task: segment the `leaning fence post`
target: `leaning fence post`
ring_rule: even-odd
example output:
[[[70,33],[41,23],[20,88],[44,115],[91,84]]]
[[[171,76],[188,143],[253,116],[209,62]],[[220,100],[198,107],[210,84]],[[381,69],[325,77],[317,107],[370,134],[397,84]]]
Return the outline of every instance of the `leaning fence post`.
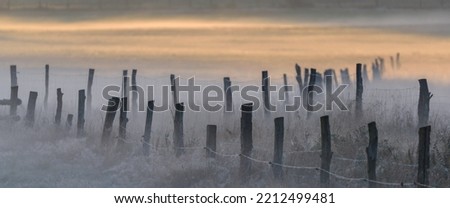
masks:
[[[80,138],[84,136],[84,132],[85,116],[85,101],[86,97],[85,94],[85,90],[79,90],[78,95],[78,104],[77,129],[77,138]]]
[[[316,69],[313,69],[312,67],[310,74],[310,80],[308,86],[307,92],[308,94],[303,98],[306,98],[307,114],[307,119],[310,118],[313,110],[314,98],[313,92],[316,82]]]
[[[61,117],[62,111],[63,99],[62,101],[63,95],[63,94],[60,87],[59,89],[58,87],[57,92],[57,106],[55,118],[55,124],[59,126],[61,122]]]
[[[144,134],[143,139],[143,148],[144,156],[149,156],[150,151],[150,145],[151,131],[153,118],[154,102],[155,101],[148,101],[147,108],[146,120]]]
[[[87,102],[86,107],[87,105],[87,110],[90,114],[92,111],[92,89],[93,81],[94,77],[95,69],[89,69],[88,76],[87,94]]]
[[[34,125],[35,119],[35,114],[36,102],[38,94],[37,92],[31,91],[29,94],[28,104],[27,106],[27,110],[25,118],[25,124],[27,127],[31,127]]]
[[[418,158],[418,162],[417,187],[427,187],[429,184],[429,175],[428,170],[430,167],[430,140],[431,126],[424,126],[426,127],[421,127],[419,130],[419,145],[418,149],[419,153]]]
[[[49,66],[47,63],[45,66],[45,87],[44,104],[44,108],[47,109],[48,102],[48,98],[49,84]]]
[[[329,180],[330,176],[329,174],[331,162],[332,155],[331,148],[331,134],[329,120],[329,116],[324,116],[320,118],[321,122],[321,149],[322,147],[321,154],[321,164],[320,181],[321,187],[324,188],[329,187]]]
[[[176,157],[177,157],[181,156],[184,152],[184,141],[183,122],[183,116],[185,108],[184,103],[179,103],[177,104],[176,105],[176,110],[174,120],[174,131],[173,135],[175,152],[176,152]]]
[[[377,184],[373,182],[377,180],[376,173],[377,149],[378,151],[378,133],[377,129],[376,124],[375,122],[372,122],[368,124],[369,134],[369,145],[366,149],[367,158],[368,162],[368,169],[369,188],[377,188]]]
[[[215,125],[207,125],[206,145],[206,157],[209,158],[215,158],[216,146],[217,128],[217,126]]]
[[[224,77],[223,82],[224,80],[224,84],[225,100],[225,112],[231,112],[233,111],[232,94],[231,83],[230,77]]]
[[[111,143],[110,142],[110,137],[114,120],[116,113],[120,105],[120,99],[117,97],[113,97],[108,100],[108,105],[106,108],[106,114],[103,129],[101,142],[103,145]]]
[[[240,166],[240,170],[241,184],[245,184],[249,177],[251,169],[251,161],[246,157],[251,157],[253,147],[252,130],[252,119],[253,103],[248,103],[241,106],[241,125],[240,132],[241,130],[240,139],[241,145]]]
[[[284,119],[283,117],[279,117],[274,120],[275,125],[274,146],[274,152],[273,161],[272,168],[273,173],[276,179],[282,179],[283,175],[282,169],[281,165],[283,164],[283,153],[284,133]]]
[[[121,100],[119,120],[119,138],[118,145],[122,145],[124,144],[126,139],[128,118],[127,119],[128,103],[128,99],[127,97],[123,97]]]
[[[356,78],[356,106],[355,104],[356,117],[359,118],[361,117],[363,112],[362,108],[363,92],[363,88],[362,69],[362,64],[360,63],[359,62],[356,66],[357,77]]]
[[[427,81],[426,79],[420,79],[419,82],[420,86],[420,90],[418,108],[418,128],[428,125],[430,106],[430,99],[431,99],[433,95],[429,92]]]

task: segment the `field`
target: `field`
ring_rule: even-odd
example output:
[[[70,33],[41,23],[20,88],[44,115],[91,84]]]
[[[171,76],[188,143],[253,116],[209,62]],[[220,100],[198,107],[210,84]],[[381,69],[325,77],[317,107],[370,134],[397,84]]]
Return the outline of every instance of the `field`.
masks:
[[[418,78],[427,78],[432,96],[430,109],[431,145],[430,187],[450,187],[450,130],[448,125],[450,97],[448,93],[450,74],[450,45],[449,16],[447,11],[415,10],[344,10],[309,9],[305,10],[271,10],[263,11],[203,13],[182,12],[168,13],[84,12],[11,11],[0,14],[0,88],[0,98],[10,98],[8,68],[15,63],[18,69],[19,96],[23,101],[17,112],[22,117],[26,114],[29,91],[38,91],[35,126],[27,129],[22,122],[0,121],[0,187],[319,187],[319,170],[306,168],[320,165],[320,116],[330,115],[333,157],[331,167],[331,187],[367,187],[366,164],[365,149],[368,143],[367,123],[377,121],[379,140],[377,175],[382,187],[411,187],[417,175],[417,148],[418,144],[417,107],[419,96]],[[174,110],[155,114],[153,120],[150,157],[142,157],[142,136],[144,131],[145,113],[129,114],[127,137],[124,148],[105,148],[100,142],[105,114],[99,107],[107,102],[102,96],[102,89],[109,84],[121,85],[121,73],[123,69],[138,69],[138,85],[170,85],[169,74],[181,76],[182,83],[192,76],[203,86],[212,85],[223,86],[223,76],[229,76],[235,85],[261,84],[261,70],[268,70],[273,84],[281,88],[283,73],[287,74],[290,85],[296,86],[294,64],[308,68],[317,68],[320,73],[329,68],[349,68],[352,81],[356,78],[355,63],[370,64],[377,57],[385,57],[387,69],[382,81],[365,83],[363,102],[364,116],[356,119],[354,113],[355,87],[348,88],[342,96],[351,111],[316,112],[308,120],[304,111],[288,113],[279,111],[267,116],[261,110],[254,113],[253,124],[253,169],[248,181],[241,183],[239,171],[240,135],[240,113],[236,112],[227,118],[220,112],[185,112],[184,120],[185,155],[175,157],[172,143]],[[88,68],[96,68],[93,90],[93,111],[86,114],[86,137],[75,138],[75,124],[69,132],[52,124],[56,107],[56,88],[61,88],[64,94],[63,119],[70,113],[77,115],[77,90],[86,88]],[[284,164],[292,167],[284,167],[285,178],[281,181],[275,180],[269,162],[273,158],[274,117],[285,116]],[[216,159],[205,158],[206,127],[210,123],[218,126]],[[50,64],[49,106],[45,109],[43,105],[45,64]],[[392,69],[389,64],[389,57],[401,53],[401,69]],[[118,141],[118,120],[115,121],[112,140]],[[0,115],[8,115],[9,107],[1,106]],[[235,109],[239,109],[242,100],[235,96]],[[298,94],[297,90],[290,95]]]

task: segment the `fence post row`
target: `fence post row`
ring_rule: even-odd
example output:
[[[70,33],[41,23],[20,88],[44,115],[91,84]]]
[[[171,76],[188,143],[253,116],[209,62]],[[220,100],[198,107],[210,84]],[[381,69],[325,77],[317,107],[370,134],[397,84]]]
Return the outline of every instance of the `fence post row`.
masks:
[[[86,98],[85,94],[85,90],[79,90],[78,95],[78,108],[77,127],[77,138],[80,138],[84,136],[84,132],[85,116],[85,102]]]
[[[419,139],[418,158],[418,162],[417,187],[427,187],[429,184],[429,175],[428,170],[430,167],[430,140],[431,126],[424,126],[426,127],[421,127],[419,130]]]
[[[366,150],[367,157],[368,163],[367,169],[368,173],[369,184],[369,188],[376,188],[377,184],[372,181],[377,181],[376,172],[376,163],[377,159],[378,143],[378,132],[375,121],[368,124],[369,136],[369,144]]]
[[[272,170],[275,178],[278,179],[282,179],[283,175],[282,169],[281,165],[283,164],[283,155],[284,135],[284,119],[283,117],[279,117],[274,119],[275,126],[274,141],[274,151],[273,162],[276,165],[272,164]]]
[[[207,149],[206,150],[206,157],[209,158],[215,158],[215,154],[217,145],[216,141],[217,135],[217,126],[215,125],[207,125],[206,144]]]
[[[173,140],[176,156],[177,157],[181,156],[184,152],[184,143],[183,116],[185,109],[184,103],[179,103],[175,106],[176,108],[174,120],[174,127]]]
[[[144,156],[149,156],[150,143],[152,124],[153,119],[154,101],[148,101],[147,108],[146,120],[144,133],[143,140],[144,138],[143,147]]]
[[[320,184],[322,188],[325,188],[330,186],[329,181],[330,176],[329,174],[331,163],[332,156],[331,147],[331,134],[329,120],[329,116],[324,116],[320,118],[321,124],[321,165],[320,180]]]
[[[57,106],[55,118],[55,124],[59,126],[61,122],[62,111],[63,99],[63,94],[61,90],[61,88],[57,88]]]
[[[253,131],[252,117],[253,107],[253,103],[248,103],[241,106],[241,118],[240,123],[241,121],[240,134],[241,149],[240,164],[240,170],[241,184],[245,184],[249,177],[251,170],[251,161],[244,156],[251,157],[253,146],[252,129]]]
[[[116,97],[111,97],[108,102],[108,106],[106,108],[106,114],[103,129],[101,143],[104,145],[110,144],[111,143],[110,138],[113,124],[116,113],[120,105],[120,98]]]

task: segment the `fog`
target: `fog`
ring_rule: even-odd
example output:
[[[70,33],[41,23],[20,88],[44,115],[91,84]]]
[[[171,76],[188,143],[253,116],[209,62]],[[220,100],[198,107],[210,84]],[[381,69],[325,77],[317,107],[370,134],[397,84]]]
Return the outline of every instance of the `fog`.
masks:
[[[444,9],[429,9],[391,8],[387,6],[356,8],[348,5],[338,9],[318,4],[307,8],[286,9],[281,5],[271,9],[267,0],[267,6],[260,8],[193,8],[113,9],[69,9],[62,7],[42,9],[16,7],[0,12],[0,77],[0,99],[9,97],[9,66],[14,64],[18,67],[19,95],[23,102],[18,111],[22,118],[25,114],[29,91],[38,91],[36,125],[32,128],[25,128],[22,122],[0,121],[0,187],[318,187],[318,171],[285,169],[286,181],[274,181],[270,167],[266,164],[254,163],[254,171],[247,184],[241,184],[239,180],[239,157],[218,156],[217,160],[205,159],[204,151],[206,124],[218,124],[218,152],[225,154],[238,154],[240,150],[239,137],[239,113],[235,113],[229,121],[225,119],[222,112],[185,112],[185,132],[186,154],[179,158],[173,155],[173,111],[155,114],[151,140],[152,148],[150,158],[142,157],[142,141],[145,113],[131,116],[125,148],[120,150],[115,147],[106,150],[99,144],[105,115],[99,107],[107,102],[102,96],[102,89],[107,85],[120,85],[122,69],[138,69],[138,85],[169,85],[169,74],[181,75],[182,81],[194,76],[203,86],[210,84],[222,86],[223,76],[230,76],[234,85],[260,84],[261,70],[268,70],[274,84],[281,87],[283,74],[287,73],[289,85],[296,86],[294,65],[298,63],[304,68],[316,67],[320,73],[329,68],[337,69],[350,68],[351,80],[355,80],[355,63],[371,64],[376,57],[385,57],[387,69],[381,82],[365,82],[364,103],[365,116],[362,120],[354,119],[352,112],[318,112],[310,120],[306,120],[306,112],[287,113],[279,111],[266,118],[261,110],[254,114],[254,157],[266,161],[271,161],[273,150],[273,117],[286,116],[285,163],[294,166],[317,166],[320,162],[320,135],[319,116],[330,115],[333,135],[333,151],[341,158],[364,159],[367,142],[367,122],[376,121],[380,131],[380,145],[379,180],[389,182],[413,182],[416,174],[415,165],[408,169],[401,166],[416,163],[418,78],[428,78],[433,96],[431,104],[432,143],[434,159],[430,179],[432,186],[449,187],[450,142],[448,138],[450,131],[446,125],[450,112],[447,108],[450,102],[447,90],[450,84],[450,13]],[[76,114],[77,90],[86,88],[88,68],[96,68],[93,90],[93,111],[86,118],[86,138],[75,138],[74,128],[68,132],[53,126],[57,87],[64,92],[63,121],[69,113]],[[349,177],[365,177],[365,163],[335,159],[331,171]],[[50,92],[48,109],[43,108],[44,64],[50,64]],[[367,187],[364,181],[349,182],[332,178],[332,187]],[[352,111],[354,105],[354,88],[350,88],[342,95]],[[401,54],[401,69],[390,68],[389,57]],[[116,118],[112,140],[117,143],[118,122]],[[1,105],[0,115],[8,115],[9,108]],[[243,100],[235,97],[235,110]]]

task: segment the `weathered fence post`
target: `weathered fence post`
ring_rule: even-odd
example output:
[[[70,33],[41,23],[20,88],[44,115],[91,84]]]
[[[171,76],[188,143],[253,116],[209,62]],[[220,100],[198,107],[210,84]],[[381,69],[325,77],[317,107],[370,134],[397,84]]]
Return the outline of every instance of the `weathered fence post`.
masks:
[[[128,103],[128,98],[126,97],[122,97],[124,98],[121,98],[120,112],[119,119],[119,138],[118,145],[122,145],[125,143],[126,139],[128,118],[127,119]]]
[[[44,104],[44,109],[47,109],[48,103],[48,99],[49,83],[49,66],[47,63],[45,66],[45,87]]]
[[[363,77],[363,83],[368,83],[370,81],[368,76],[367,65],[368,64],[364,64],[363,67],[363,73],[362,71]]]
[[[430,106],[430,99],[431,99],[433,95],[429,92],[427,81],[426,79],[420,79],[419,82],[420,86],[420,90],[418,108],[418,128],[428,125]]]
[[[241,125],[240,132],[241,130],[240,137],[241,146],[240,167],[240,171],[241,183],[244,184],[248,179],[250,175],[251,169],[251,161],[246,157],[251,157],[253,147],[252,130],[253,130],[252,125],[252,121],[253,103],[248,103],[241,106]]]
[[[150,143],[152,124],[153,119],[154,101],[148,101],[147,108],[146,120],[144,133],[143,140],[143,148],[144,156],[149,156],[150,152]]]
[[[173,101],[175,107],[179,102],[178,97],[178,81],[175,79],[177,79],[174,74],[171,74],[170,77],[171,89],[173,96]]]
[[[90,114],[92,111],[92,89],[93,81],[94,77],[95,69],[89,69],[88,76],[87,93],[87,102],[86,107],[87,105],[87,110]]]
[[[316,83],[316,69],[311,68],[310,79],[308,86],[307,95],[303,97],[307,98],[307,118],[308,120],[311,116],[313,111],[314,97],[313,91]]]
[[[300,95],[301,95],[303,88],[303,84],[301,67],[297,64],[295,65],[296,75],[296,80],[298,84]]]
[[[122,98],[124,97],[128,97],[128,70],[123,70],[122,83]]]
[[[118,109],[120,105],[120,99],[117,97],[113,97],[108,100],[108,105],[106,108],[106,114],[103,129],[101,142],[103,145],[108,144],[110,144],[110,137],[116,112]]]
[[[11,87],[10,102],[10,116],[13,117],[17,116],[17,106],[21,105],[22,101],[18,98],[18,86],[13,86]]]
[[[310,80],[309,70],[310,69],[306,68],[304,70],[304,81],[303,86],[306,87],[304,86],[309,86],[309,78]]]
[[[344,68],[346,69],[341,70],[343,69],[340,70],[341,76],[341,78],[342,84],[349,85],[351,85],[352,81],[351,83],[350,75],[348,69],[349,68]]]
[[[418,163],[417,187],[427,187],[429,184],[429,175],[428,170],[430,167],[430,140],[431,126],[420,127],[419,132]]]
[[[331,134],[329,120],[329,116],[324,116],[320,118],[321,124],[321,149],[322,147],[321,154],[321,166],[320,179],[320,183],[322,188],[325,188],[330,186],[329,181],[330,176],[329,174],[331,162],[332,155],[331,148]]]
[[[73,123],[73,119],[74,115],[72,114],[68,114],[66,122],[66,130],[67,132],[70,131],[71,128]]]
[[[132,112],[135,117],[138,111],[138,98],[137,83],[136,77],[137,75],[137,69],[133,69],[132,72],[131,84],[131,88],[132,106]]]
[[[37,92],[31,91],[29,94],[28,104],[27,106],[27,110],[25,118],[25,124],[27,127],[31,127],[34,125],[35,119],[35,114],[36,102],[38,94]]]
[[[285,102],[289,102],[289,89],[288,85],[287,76],[286,74],[283,74],[283,78],[284,86],[283,85],[284,89],[283,87],[284,91],[284,96],[285,96],[284,98]]]
[[[369,188],[376,188],[377,184],[372,181],[377,181],[376,172],[376,163],[377,159],[378,143],[378,133],[377,129],[376,124],[375,122],[372,122],[368,124],[369,134],[369,144],[367,148],[366,149],[367,158],[368,162],[368,170]]]
[[[223,82],[224,80],[224,84],[225,102],[225,112],[232,112],[233,110],[232,94],[231,83],[230,77],[224,77]]]
[[[333,85],[333,70],[329,69],[324,72],[325,80],[325,100],[326,104],[325,109],[327,110],[331,110],[332,108],[332,100],[330,97],[331,93],[332,95]]]
[[[272,164],[272,170],[275,178],[278,179],[282,179],[283,175],[282,169],[281,165],[283,164],[283,154],[284,134],[284,119],[283,117],[279,117],[274,120],[275,125],[274,146],[274,150],[273,163],[275,163],[276,164]]]
[[[216,146],[217,128],[217,126],[215,125],[207,125],[206,145],[206,157],[209,158],[215,158]]]
[[[17,69],[16,65],[11,65],[10,68],[11,83],[11,87],[13,87],[18,86],[17,77]]]
[[[262,71],[262,95],[264,104],[264,108],[266,112],[271,110],[270,107],[270,95],[269,91],[270,79],[268,76],[268,71]]]
[[[85,90],[79,90],[78,95],[78,104],[77,129],[77,138],[80,138],[84,136],[84,132],[85,116],[85,101],[86,97],[85,94]]]
[[[177,157],[181,156],[184,152],[184,139],[183,120],[183,116],[185,109],[184,103],[179,103],[175,105],[176,109],[174,120],[174,128],[173,139],[176,156]]]
[[[362,64],[360,63],[359,62],[356,66],[357,70],[356,68],[356,105],[355,104],[356,117],[359,118],[361,117],[363,113],[362,105],[363,95],[363,87],[362,68]]]
[[[61,122],[62,111],[63,99],[62,101],[63,97],[63,94],[60,87],[59,89],[58,87],[57,92],[57,106],[55,118],[55,124],[59,126]]]
[[[400,53],[397,53],[396,56],[396,61],[397,69],[400,69],[401,68]]]

